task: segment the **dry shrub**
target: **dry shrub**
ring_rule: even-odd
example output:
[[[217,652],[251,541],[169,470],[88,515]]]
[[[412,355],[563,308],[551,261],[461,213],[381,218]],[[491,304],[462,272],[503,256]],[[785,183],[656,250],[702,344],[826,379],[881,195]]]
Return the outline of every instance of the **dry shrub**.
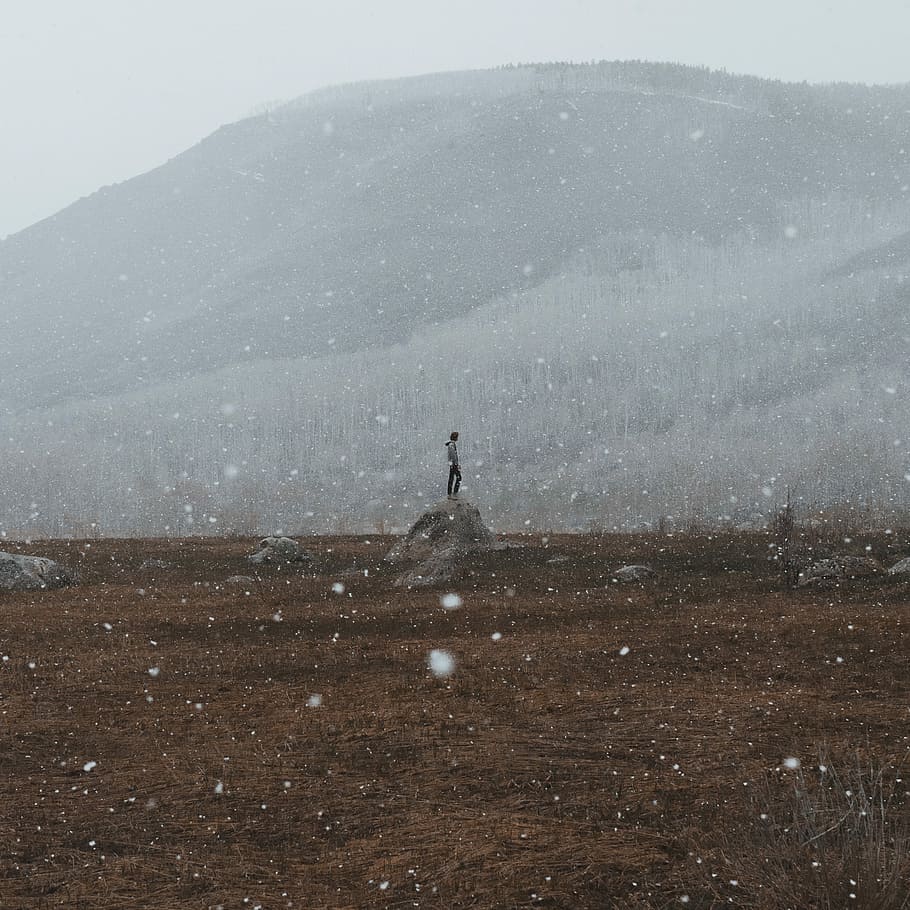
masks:
[[[786,504],[774,517],[771,524],[771,531],[774,542],[775,554],[782,575],[786,583],[791,587],[796,585],[800,569],[795,550],[795,515],[789,491],[788,491]]]
[[[711,906],[721,901],[737,903],[730,886],[733,882],[747,903],[738,905],[775,910],[841,910],[848,907],[860,910],[901,910],[910,906],[910,809],[907,786],[901,774],[902,763],[878,762],[857,756],[851,762],[840,763],[823,754],[814,768],[779,769],[758,787],[752,802],[752,818],[742,826],[726,830],[720,838],[722,845],[705,865],[711,881],[695,891],[702,899],[689,901],[691,906]]]

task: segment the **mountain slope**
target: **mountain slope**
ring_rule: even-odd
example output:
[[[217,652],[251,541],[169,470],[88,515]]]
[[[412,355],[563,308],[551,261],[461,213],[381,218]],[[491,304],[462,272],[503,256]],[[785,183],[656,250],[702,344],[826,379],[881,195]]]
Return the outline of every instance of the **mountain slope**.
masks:
[[[209,501],[210,518],[269,500],[271,515],[319,514],[328,525],[355,514],[365,495],[395,521],[431,478],[432,442],[455,419],[486,441],[480,481],[514,519],[536,503],[567,525],[599,520],[643,522],[667,511],[723,513],[732,496],[761,506],[769,475],[805,485],[807,498],[831,499],[836,491],[818,480],[822,454],[842,472],[857,439],[882,438],[881,477],[867,484],[870,494],[900,504],[903,448],[888,446],[906,430],[889,405],[870,428],[869,390],[898,389],[907,351],[907,267],[910,89],[790,85],[651,63],[514,68],[340,87],[229,126],[151,173],[101,191],[0,244],[0,299],[5,310],[0,359],[13,528],[92,512],[120,530],[173,528],[189,499]],[[35,492],[59,487],[68,451],[81,453],[84,475],[65,504]],[[627,507],[602,498],[604,476],[650,492]],[[777,432],[789,410],[809,418],[811,433]],[[677,490],[682,469],[698,482],[684,497]],[[544,490],[510,490],[529,476]],[[725,469],[702,478],[709,459]],[[305,502],[286,486],[307,486]]]
[[[803,92],[769,84],[760,107],[754,99],[754,80],[727,79],[724,100],[673,91],[689,71],[669,69],[660,81],[631,65],[620,83],[600,87],[598,68],[569,72],[591,85],[561,89],[558,68],[491,96],[467,91],[413,93],[420,80],[404,81],[399,102],[392,83],[384,104],[371,103],[370,87],[350,87],[343,105],[329,100],[300,104],[223,128],[198,146],[149,174],[104,190],[0,245],[0,288],[7,316],[2,360],[7,401],[52,402],[60,395],[107,393],[260,357],[321,355],[331,342],[348,350],[401,340],[417,325],[438,322],[560,271],[571,256],[606,232],[696,234],[716,239],[737,228],[763,236],[780,229],[781,206],[795,197],[848,193],[863,201],[896,198],[906,177],[907,94],[871,95],[860,111],[851,92],[838,106],[830,92]],[[509,72],[484,74],[493,85]]]

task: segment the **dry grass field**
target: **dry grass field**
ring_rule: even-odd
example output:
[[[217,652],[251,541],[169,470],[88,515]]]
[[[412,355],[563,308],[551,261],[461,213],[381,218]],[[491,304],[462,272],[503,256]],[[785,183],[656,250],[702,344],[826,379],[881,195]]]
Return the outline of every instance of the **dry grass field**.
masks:
[[[380,562],[390,538],[321,538],[301,541],[317,556],[317,575],[268,567],[253,583],[226,583],[233,574],[252,575],[250,540],[56,541],[4,548],[54,557],[80,571],[80,585],[60,591],[0,594],[0,908],[45,908],[429,908],[894,908],[910,906],[910,766],[910,586],[883,577],[821,590],[786,590],[769,559],[769,537],[759,534],[512,537],[519,546],[484,557],[464,579],[442,590],[401,592]],[[844,548],[892,563],[910,551],[908,534],[857,536]],[[629,562],[649,562],[660,574],[646,586],[611,584],[610,571]],[[453,675],[438,679],[427,667],[431,649],[448,650],[456,660]],[[459,609],[443,610],[439,597],[451,589],[464,599]],[[165,560],[171,568],[140,568],[147,559]]]

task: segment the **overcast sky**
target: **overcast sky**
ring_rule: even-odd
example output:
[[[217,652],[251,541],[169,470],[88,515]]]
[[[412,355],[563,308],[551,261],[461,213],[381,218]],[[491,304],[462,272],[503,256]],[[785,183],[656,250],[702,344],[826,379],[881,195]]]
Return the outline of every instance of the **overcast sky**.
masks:
[[[293,98],[321,85],[365,79],[544,60],[643,59],[681,62],[788,80],[882,82],[910,82],[910,1],[901,0],[445,0],[28,0],[4,1],[0,37],[0,237],[19,230],[101,187],[149,170],[203,138],[220,125],[240,119],[262,102]]]

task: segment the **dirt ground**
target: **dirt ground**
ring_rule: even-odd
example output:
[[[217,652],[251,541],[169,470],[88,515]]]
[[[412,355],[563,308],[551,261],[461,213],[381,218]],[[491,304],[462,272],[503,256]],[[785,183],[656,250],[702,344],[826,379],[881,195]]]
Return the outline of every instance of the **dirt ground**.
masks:
[[[910,585],[879,577],[814,590],[787,590],[769,558],[769,537],[759,534],[514,537],[512,548],[483,557],[465,577],[443,589],[403,592],[380,562],[391,538],[302,538],[316,558],[316,574],[268,567],[250,582],[226,582],[231,575],[253,575],[253,540],[53,541],[2,548],[51,556],[80,571],[80,585],[60,591],[0,594],[0,908],[275,908],[899,907],[907,897],[908,807],[903,775],[910,741]],[[910,552],[910,534],[885,533],[850,539],[841,549],[874,554],[888,566]],[[624,585],[609,580],[615,567],[641,561],[659,571],[655,583]],[[427,666],[434,648],[454,657],[453,674],[438,679]],[[444,610],[441,594],[458,592],[462,606]],[[169,567],[141,568],[151,558]]]

